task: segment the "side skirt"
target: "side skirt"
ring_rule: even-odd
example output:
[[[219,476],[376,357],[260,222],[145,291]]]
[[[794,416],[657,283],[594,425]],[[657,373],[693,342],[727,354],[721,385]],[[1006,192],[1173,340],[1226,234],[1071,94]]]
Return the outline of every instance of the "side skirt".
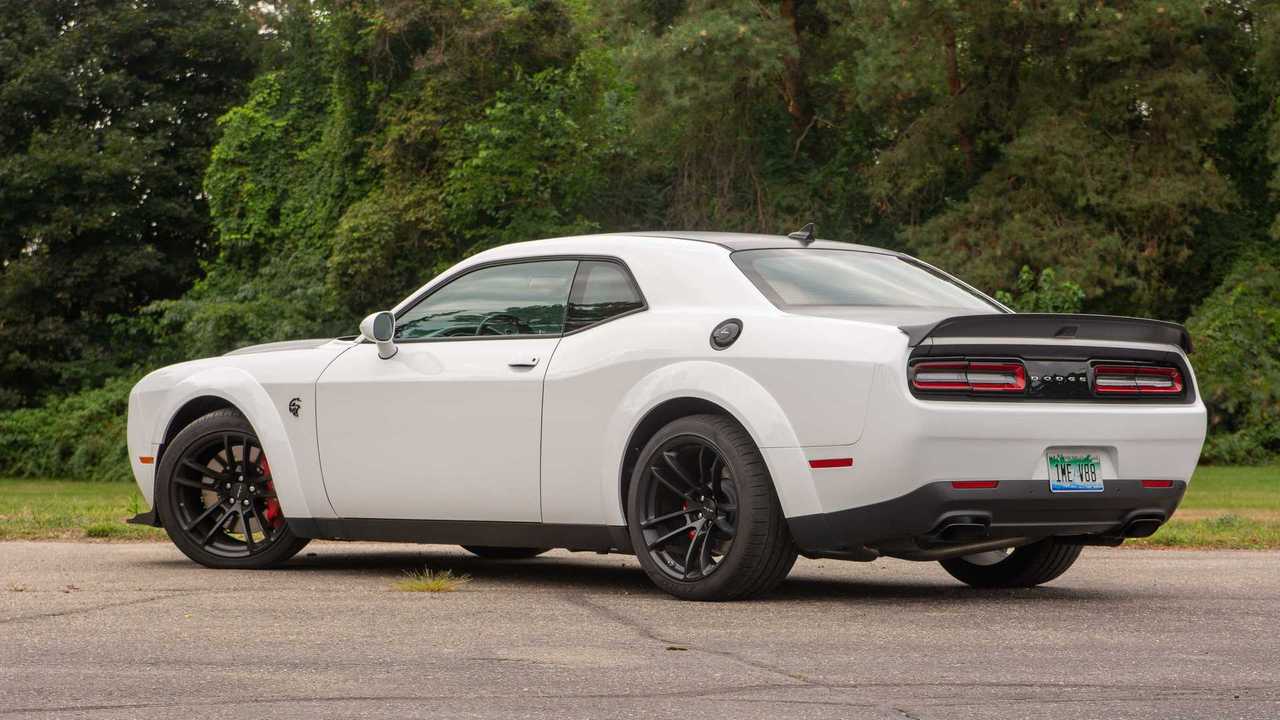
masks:
[[[622,526],[475,521],[346,518],[342,519],[307,518],[288,518],[288,526],[295,535],[316,539],[353,540],[515,547],[552,548],[602,552],[632,553],[627,529]]]

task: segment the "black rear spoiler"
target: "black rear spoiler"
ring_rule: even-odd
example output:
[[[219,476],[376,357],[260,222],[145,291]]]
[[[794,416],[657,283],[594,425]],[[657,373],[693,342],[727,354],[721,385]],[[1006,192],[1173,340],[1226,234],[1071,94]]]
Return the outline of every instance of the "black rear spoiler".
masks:
[[[899,327],[908,337],[910,346],[915,347],[928,338],[1034,338],[1124,341],[1176,345],[1189,354],[1192,350],[1191,338],[1185,327],[1176,323],[1148,319],[1101,315],[1075,314],[1005,313],[950,317],[935,323]]]

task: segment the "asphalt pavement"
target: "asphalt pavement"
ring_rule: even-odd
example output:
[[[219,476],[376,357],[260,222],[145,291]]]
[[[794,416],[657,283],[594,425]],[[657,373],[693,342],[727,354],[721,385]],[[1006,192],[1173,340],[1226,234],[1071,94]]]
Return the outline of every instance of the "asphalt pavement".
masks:
[[[868,564],[801,560],[782,589],[761,600],[724,604],[678,602],[652,588],[633,558],[557,552],[530,561],[484,561],[444,546],[315,543],[283,570],[215,572],[193,565],[168,544],[0,542],[0,718],[409,718],[882,718],[919,720],[981,718],[1280,718],[1280,553],[1089,549],[1071,571],[1050,585],[1032,590],[978,591],[958,585],[936,565],[887,560]],[[454,594],[405,593],[390,589],[403,572],[425,567],[469,574],[473,580]]]

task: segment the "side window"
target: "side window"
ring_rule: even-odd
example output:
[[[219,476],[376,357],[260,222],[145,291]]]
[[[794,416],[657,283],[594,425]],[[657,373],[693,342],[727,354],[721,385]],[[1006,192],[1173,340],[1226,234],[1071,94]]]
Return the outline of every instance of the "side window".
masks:
[[[644,303],[630,276],[619,264],[605,261],[582,261],[579,267],[570,297],[565,331],[570,332],[643,307]]]
[[[396,337],[400,339],[559,334],[563,331],[566,305],[578,260],[548,260],[494,266],[473,271],[454,280],[425,298],[402,315],[397,322]]]

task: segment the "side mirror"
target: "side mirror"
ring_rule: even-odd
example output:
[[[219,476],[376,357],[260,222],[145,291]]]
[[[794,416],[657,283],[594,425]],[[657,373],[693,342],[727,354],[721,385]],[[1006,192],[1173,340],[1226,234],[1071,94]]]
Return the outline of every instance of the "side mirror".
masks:
[[[362,321],[360,325],[361,336],[365,339],[376,344],[379,357],[384,360],[393,357],[398,349],[393,340],[395,329],[395,318],[392,312],[382,311],[371,314]]]

